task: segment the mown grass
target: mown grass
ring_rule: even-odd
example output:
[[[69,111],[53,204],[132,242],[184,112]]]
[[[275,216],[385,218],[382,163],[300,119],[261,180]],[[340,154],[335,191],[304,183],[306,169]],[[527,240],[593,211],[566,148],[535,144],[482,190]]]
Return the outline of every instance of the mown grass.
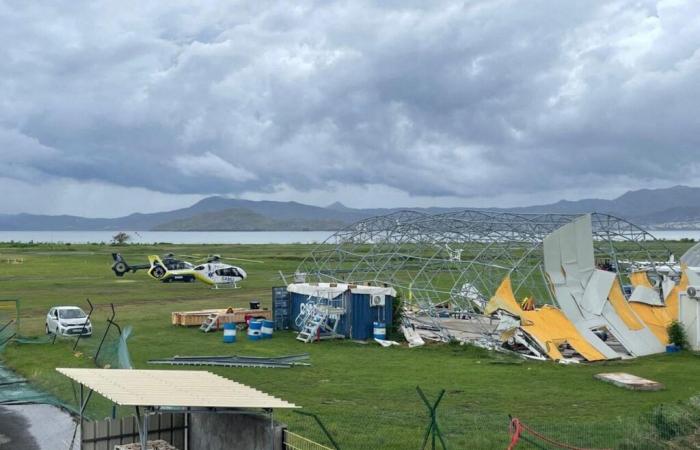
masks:
[[[150,358],[209,354],[276,355],[310,352],[312,366],[289,369],[206,369],[293,402],[321,416],[349,448],[417,448],[427,421],[426,411],[415,392],[417,384],[434,396],[440,388],[448,391],[439,412],[453,449],[479,441],[479,447],[501,447],[507,436],[507,414],[512,414],[532,423],[569,425],[578,424],[615,423],[651,410],[655,405],[682,400],[700,392],[699,358],[691,353],[660,355],[628,361],[564,366],[553,363],[523,362],[474,348],[455,345],[430,345],[419,349],[390,348],[339,341],[305,345],[295,340],[292,333],[279,331],[271,341],[250,342],[240,336],[235,345],[223,344],[220,333],[203,334],[197,330],[170,326],[171,311],[247,305],[251,299],[260,299],[265,307],[270,307],[270,287],[282,284],[277,271],[291,273],[313,247],[300,245],[192,245],[126,246],[118,249],[130,263],[142,262],[149,253],[207,254],[212,253],[264,261],[264,264],[242,263],[250,275],[239,290],[212,290],[201,284],[162,284],[151,279],[141,272],[117,279],[110,270],[112,247],[99,245],[38,245],[19,248],[0,245],[0,262],[13,257],[25,258],[23,264],[0,263],[0,296],[21,298],[21,332],[26,335],[42,335],[46,311],[54,304],[84,304],[87,297],[98,306],[93,318],[98,327],[108,318],[110,301],[116,305],[118,322],[135,329],[128,346],[136,368],[154,368],[145,362]],[[87,349],[97,344],[97,335],[81,345],[82,355],[72,353],[72,341],[59,340],[53,345],[9,345],[1,356],[4,363],[66,403],[75,403],[72,385],[54,370],[58,367],[91,367]],[[632,392],[594,380],[592,375],[604,371],[623,371],[662,382],[667,389],[657,392]],[[112,406],[104,399],[95,396],[87,413],[95,418],[109,415]],[[295,423],[295,415],[282,414],[283,419]]]

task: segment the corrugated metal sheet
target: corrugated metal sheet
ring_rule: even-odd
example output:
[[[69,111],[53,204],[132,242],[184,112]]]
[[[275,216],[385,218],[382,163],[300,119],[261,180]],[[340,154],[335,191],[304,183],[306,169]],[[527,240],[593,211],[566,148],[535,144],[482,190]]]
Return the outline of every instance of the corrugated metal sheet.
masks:
[[[282,400],[245,385],[235,382],[206,371],[161,370],[56,368],[57,371],[119,405],[130,406],[210,407],[229,408],[297,408],[294,404]]]
[[[351,302],[352,308],[350,315],[350,320],[351,326],[350,333],[350,337],[354,339],[364,340],[373,338],[373,322],[384,322],[389,329],[392,319],[392,311],[393,297],[385,296],[385,307],[370,307],[370,294],[352,294]]]

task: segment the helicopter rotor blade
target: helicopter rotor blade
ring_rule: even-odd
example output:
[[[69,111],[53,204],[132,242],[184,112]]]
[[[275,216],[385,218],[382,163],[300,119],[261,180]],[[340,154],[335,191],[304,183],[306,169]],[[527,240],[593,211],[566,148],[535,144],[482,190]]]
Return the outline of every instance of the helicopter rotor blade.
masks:
[[[254,260],[241,258],[225,257],[221,257],[218,259],[225,260],[232,260],[243,261],[247,262],[264,264],[264,261]]]

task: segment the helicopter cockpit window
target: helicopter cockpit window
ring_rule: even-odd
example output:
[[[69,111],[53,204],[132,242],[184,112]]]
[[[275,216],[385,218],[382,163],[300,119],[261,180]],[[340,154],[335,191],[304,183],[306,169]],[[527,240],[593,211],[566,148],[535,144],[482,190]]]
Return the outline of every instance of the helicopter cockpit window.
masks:
[[[204,265],[200,265],[196,267],[193,269],[197,271],[201,271],[205,270],[205,266]]]

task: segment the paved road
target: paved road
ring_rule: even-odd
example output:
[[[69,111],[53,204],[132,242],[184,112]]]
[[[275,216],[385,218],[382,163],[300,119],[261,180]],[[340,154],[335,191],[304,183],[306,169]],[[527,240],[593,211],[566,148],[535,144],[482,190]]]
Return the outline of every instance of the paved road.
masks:
[[[0,406],[0,450],[71,450],[69,446],[73,436],[75,423],[70,415],[57,407],[49,405],[20,405],[16,406]],[[79,450],[78,438],[76,438],[72,449]]]

